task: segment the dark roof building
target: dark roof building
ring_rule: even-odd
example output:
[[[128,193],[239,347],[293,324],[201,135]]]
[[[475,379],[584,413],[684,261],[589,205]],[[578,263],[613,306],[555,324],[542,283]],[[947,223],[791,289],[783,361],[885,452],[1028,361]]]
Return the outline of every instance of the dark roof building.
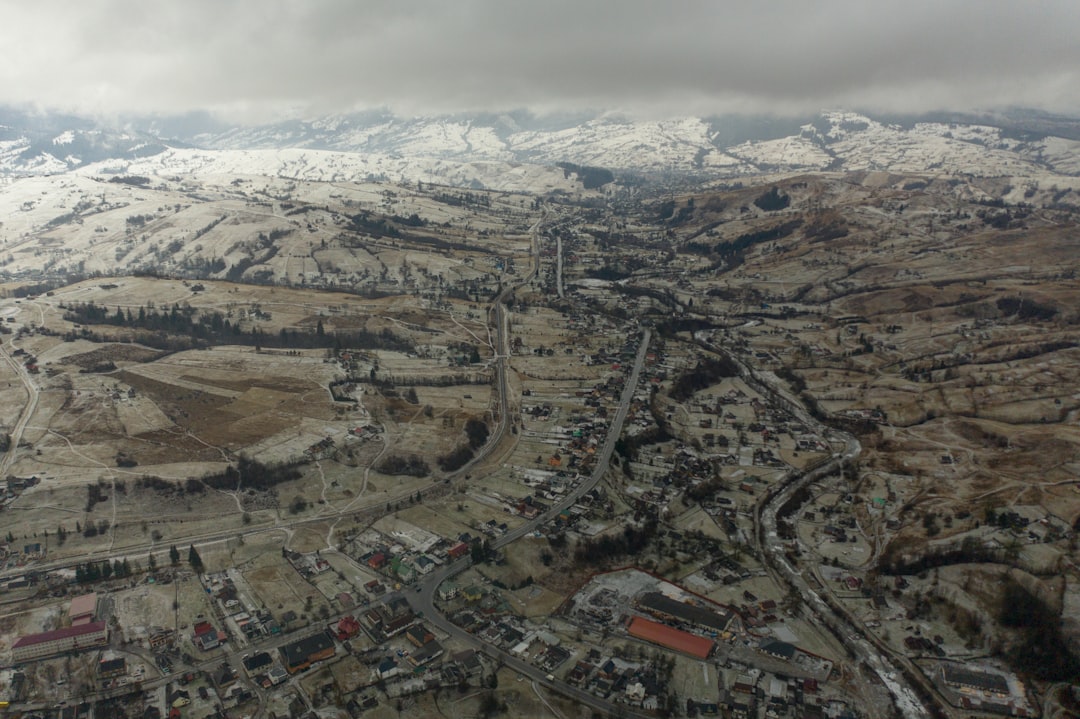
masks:
[[[764,639],[758,646],[761,651],[774,657],[786,660],[791,660],[794,656],[796,651],[796,647],[789,643],[772,639]]]
[[[430,662],[443,654],[444,650],[439,641],[431,641],[415,652],[408,657],[409,662],[414,666],[418,667]]]
[[[964,687],[1006,695],[1010,693],[1008,683],[1005,677],[999,674],[969,669],[960,665],[950,664],[943,664],[942,669],[943,678],[946,683],[955,687]]]
[[[313,663],[333,656],[337,650],[334,640],[324,631],[279,647],[285,667],[290,674],[306,669]]]
[[[242,661],[245,669],[249,674],[253,674],[268,668],[273,664],[273,658],[269,653],[264,651],[251,655],[245,656]]]
[[[121,657],[113,659],[104,659],[99,662],[97,671],[99,679],[105,679],[118,677],[126,674],[127,670],[126,659]]]
[[[662,618],[668,618],[689,623],[707,629],[719,632],[726,629],[732,618],[732,614],[728,612],[719,613],[707,608],[690,604],[673,599],[659,592],[648,592],[640,597],[637,604],[640,608]]]

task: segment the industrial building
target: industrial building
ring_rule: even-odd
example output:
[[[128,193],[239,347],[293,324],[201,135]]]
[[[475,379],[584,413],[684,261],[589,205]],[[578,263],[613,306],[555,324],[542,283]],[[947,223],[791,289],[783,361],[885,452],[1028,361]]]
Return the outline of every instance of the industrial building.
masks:
[[[65,652],[100,646],[107,643],[108,635],[106,622],[91,622],[32,635],[21,637],[12,645],[12,659],[16,662],[29,661]]]
[[[709,657],[715,646],[712,640],[640,617],[634,617],[628,629],[630,635],[688,655],[700,659],[705,659]]]

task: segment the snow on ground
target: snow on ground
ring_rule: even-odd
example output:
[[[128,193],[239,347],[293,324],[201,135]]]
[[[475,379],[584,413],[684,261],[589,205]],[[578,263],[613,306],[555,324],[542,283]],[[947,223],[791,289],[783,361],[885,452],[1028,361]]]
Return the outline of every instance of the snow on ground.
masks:
[[[110,160],[80,168],[77,173],[83,175],[110,175],[125,174],[166,177],[189,175],[267,176],[318,182],[348,182],[381,181],[408,184],[421,182],[509,191],[542,193],[555,189],[577,191],[581,185],[557,168],[504,162],[464,162],[424,157],[410,158],[377,154],[365,154],[303,149],[263,150],[206,150],[173,148],[154,156],[132,160],[122,159]]]
[[[809,138],[800,135],[775,140],[756,142],[748,142],[728,149],[729,154],[746,162],[760,167],[771,166],[780,166],[792,169],[825,169],[834,159],[819,145]]]

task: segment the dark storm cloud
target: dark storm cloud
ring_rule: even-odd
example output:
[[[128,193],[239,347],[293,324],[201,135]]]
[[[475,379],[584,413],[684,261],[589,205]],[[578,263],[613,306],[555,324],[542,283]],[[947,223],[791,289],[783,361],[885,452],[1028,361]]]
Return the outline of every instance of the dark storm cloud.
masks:
[[[1080,3],[1070,1],[1031,3],[970,0],[924,2],[775,0],[771,3],[706,1],[458,0],[185,0],[174,2],[107,0],[21,2],[5,0],[0,40],[10,61],[0,64],[0,101],[105,113],[162,112],[208,109],[251,120],[385,105],[406,113],[528,107],[536,110],[619,109],[656,116],[733,111],[802,111],[841,106],[902,111],[990,108],[1017,104],[1074,112],[1080,108],[1075,90],[1080,84]]]

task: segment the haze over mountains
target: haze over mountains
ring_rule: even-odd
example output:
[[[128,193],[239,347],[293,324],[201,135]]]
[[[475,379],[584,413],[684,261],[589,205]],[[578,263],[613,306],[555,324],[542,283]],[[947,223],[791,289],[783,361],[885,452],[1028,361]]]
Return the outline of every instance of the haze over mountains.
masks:
[[[873,170],[1022,178],[1029,184],[1071,186],[1070,177],[1080,176],[1080,121],[1033,111],[909,118],[873,117],[855,112],[829,111],[803,118],[734,116],[638,121],[612,114],[582,114],[540,117],[526,112],[400,117],[385,111],[338,115],[248,127],[229,127],[202,115],[122,121],[117,128],[72,115],[40,115],[9,109],[0,112],[0,174],[8,176],[60,173],[75,170],[96,174],[179,172],[262,174],[317,180],[375,179],[436,181],[454,185],[500,188],[499,174],[516,171],[519,163],[542,165],[570,162],[626,171],[723,177],[774,172],[841,170]],[[480,169],[474,163],[498,163]]]

